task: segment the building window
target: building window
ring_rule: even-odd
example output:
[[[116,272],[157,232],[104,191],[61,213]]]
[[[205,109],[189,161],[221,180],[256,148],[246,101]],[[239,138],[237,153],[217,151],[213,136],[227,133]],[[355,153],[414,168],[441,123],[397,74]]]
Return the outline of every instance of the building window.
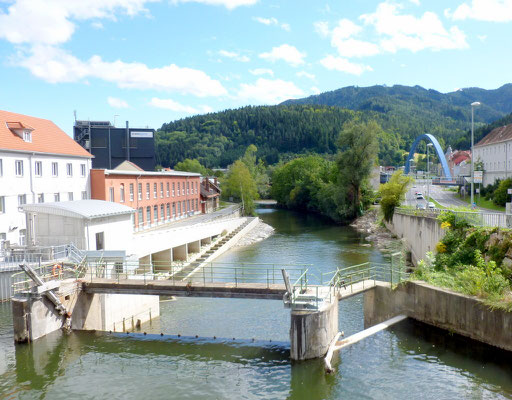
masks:
[[[41,177],[42,175],[42,162],[40,161],[36,161],[34,165],[35,167],[35,176],[37,177]]]
[[[150,185],[148,182],[146,185],[146,199],[149,200],[150,198]],[[150,221],[149,219],[148,221]]]
[[[184,199],[182,202],[182,213],[185,214],[186,214],[186,203]]]
[[[185,182],[182,182],[182,195],[185,195]]]
[[[160,197],[163,198],[164,196],[164,187],[162,181],[160,184]]]
[[[153,195],[156,200],[157,197],[157,183],[154,183],[153,188]]]
[[[149,224],[151,221],[151,208],[149,205],[146,209],[146,220]]]
[[[32,142],[31,136],[31,132],[27,130],[26,129],[23,133],[23,140],[26,142]]]
[[[95,234],[96,240],[96,250],[103,250],[104,248],[104,232],[99,232]]]
[[[159,206],[155,205],[153,211],[153,216],[154,222],[157,222],[158,220],[158,207]]]
[[[74,200],[74,196],[73,192],[68,192],[68,201],[72,201]]]
[[[86,175],[86,165],[84,164],[80,164],[81,172],[81,177],[85,177]]]
[[[134,201],[134,187],[133,183],[130,183],[130,201]]]
[[[178,182],[177,185],[177,196],[180,196],[180,182]]]
[[[60,193],[54,193],[54,202],[59,202],[60,200]]]
[[[1,158],[0,161],[0,177],[3,176],[3,163]]]
[[[166,184],[166,197],[169,197],[170,195],[170,185],[168,181]]]
[[[40,203],[44,203],[44,193],[39,193],[41,194],[38,194],[37,198],[37,202]]]
[[[21,246],[25,246],[26,244],[26,229],[21,229],[19,232],[19,245]]]
[[[167,203],[166,206],[166,211],[167,219],[170,219],[171,215],[170,214],[170,203]]]
[[[165,213],[164,204],[161,204],[160,209],[160,215],[161,213],[160,217],[161,221],[164,221],[165,217]]]
[[[67,163],[66,165],[66,169],[67,175],[68,177],[72,177],[73,175],[73,165],[71,163]]]
[[[125,191],[124,184],[121,184],[120,189],[120,201],[121,203],[125,201]]]
[[[24,194],[22,195],[18,195],[18,206],[20,206],[26,204],[26,195]]]
[[[178,207],[178,216],[182,215],[181,214],[181,202],[179,202],[177,203]]]
[[[138,185],[138,200],[142,200],[142,185],[140,182]]]
[[[23,169],[23,160],[16,160],[15,163],[15,175],[19,177],[22,177],[24,172]]]
[[[58,163],[56,162],[52,162],[52,177],[57,177],[58,175]]]
[[[194,200],[192,200],[191,205],[191,211],[194,211]]]
[[[196,211],[199,211],[198,203],[198,199],[195,200],[196,204]]]
[[[191,211],[190,204],[190,200],[187,200],[187,213]]]
[[[88,191],[82,191],[81,194],[81,198],[82,200],[86,200],[88,199],[87,192]]]
[[[114,188],[112,187],[110,187],[109,190],[109,201],[114,202],[115,200],[114,192]]]
[[[187,187],[186,191],[187,195],[190,194],[189,189],[189,182],[188,181],[186,187]]]
[[[198,192],[198,182],[195,182],[195,194],[199,193]]]
[[[176,204],[174,201],[172,204],[172,217],[175,218],[176,216]]]
[[[0,196],[0,214],[6,213],[5,212],[5,196]]]
[[[175,184],[173,181],[172,186],[172,197],[175,197]]]
[[[143,216],[143,209],[142,207],[138,209],[138,223],[139,227],[143,226],[143,221],[144,223]]]

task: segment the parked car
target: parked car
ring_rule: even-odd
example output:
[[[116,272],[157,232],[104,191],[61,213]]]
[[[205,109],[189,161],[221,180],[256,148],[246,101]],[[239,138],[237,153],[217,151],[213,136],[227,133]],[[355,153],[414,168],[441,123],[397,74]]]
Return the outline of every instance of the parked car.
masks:
[[[426,207],[425,203],[421,202],[420,202],[416,204],[416,209],[423,210],[427,209],[426,208]]]
[[[428,204],[428,208],[431,209],[432,209],[436,208],[435,204],[433,202],[429,202]]]

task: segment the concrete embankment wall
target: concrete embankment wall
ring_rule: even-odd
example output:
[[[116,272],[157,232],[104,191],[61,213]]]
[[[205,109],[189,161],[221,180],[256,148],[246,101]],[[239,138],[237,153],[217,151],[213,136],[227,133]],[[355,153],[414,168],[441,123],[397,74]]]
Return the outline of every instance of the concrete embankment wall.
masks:
[[[436,218],[421,216],[404,215],[395,213],[391,223],[386,223],[386,227],[395,235],[406,240],[406,244],[411,253],[413,265],[417,265],[420,260],[424,258],[425,254],[430,251],[435,251],[436,245],[443,237],[445,233],[441,228]]]
[[[399,314],[403,314],[420,321],[512,352],[512,313],[501,310],[492,310],[477,298],[457,293],[421,282],[407,282],[394,290],[390,289],[389,284],[380,283],[372,290],[364,293],[364,309],[365,327],[372,326]]]

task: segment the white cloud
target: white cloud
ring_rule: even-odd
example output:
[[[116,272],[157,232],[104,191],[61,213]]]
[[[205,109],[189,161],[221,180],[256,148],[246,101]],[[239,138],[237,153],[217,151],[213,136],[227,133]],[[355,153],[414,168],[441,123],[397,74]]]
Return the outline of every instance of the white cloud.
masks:
[[[280,79],[271,80],[262,78],[260,78],[253,84],[241,84],[238,93],[238,98],[246,101],[250,100],[265,104],[275,104],[291,98],[296,98],[303,95],[305,93],[292,82],[280,80]]]
[[[314,86],[310,88],[310,91],[315,95],[320,94],[321,92],[319,88]]]
[[[91,25],[94,29],[101,30],[105,29],[104,28],[103,24],[101,22],[97,21],[93,22],[92,21]]]
[[[322,37],[328,37],[330,33],[329,27],[329,23],[326,21],[318,21],[313,24],[315,31],[316,32]]]
[[[341,56],[350,58],[355,57],[364,57],[376,55],[380,52],[379,47],[373,43],[352,38],[352,37],[361,33],[363,28],[360,26],[347,19],[342,19],[334,29],[331,34],[331,45],[336,48]]]
[[[223,6],[230,10],[234,9],[241,6],[250,6],[258,3],[258,0],[172,0],[173,3],[192,3],[192,2],[204,4],[206,5]]]
[[[287,23],[280,23],[277,19],[273,17],[267,18],[257,17],[253,17],[253,20],[262,24],[269,26],[271,25],[278,26],[284,30],[289,31],[291,30],[290,25]]]
[[[469,3],[463,3],[457,7],[453,13],[448,9],[444,14],[456,20],[474,19],[476,20],[492,22],[508,22],[512,21],[512,0],[473,0]]]
[[[196,114],[212,112],[213,110],[211,107],[204,105],[197,108],[190,106],[183,105],[171,99],[164,99],[153,97],[149,103],[152,107],[158,108],[165,109],[177,112],[191,114]]]
[[[265,68],[257,68],[255,69],[249,70],[249,71],[251,74],[259,76],[259,75],[263,75],[267,74],[271,76],[274,76],[274,74],[273,70]]]
[[[487,35],[479,35],[477,36],[478,38],[481,42],[485,42],[487,38]]]
[[[327,69],[330,70],[334,70],[354,75],[360,75],[366,71],[372,71],[372,68],[370,66],[351,62],[346,58],[338,57],[332,55],[328,55],[319,62]]]
[[[62,0],[16,0],[7,8],[7,12],[0,11],[0,37],[12,43],[19,44],[23,43],[40,44],[58,44],[66,42],[70,39],[75,30],[75,20],[81,20],[106,18],[115,19],[115,13],[123,13],[131,16],[147,11],[145,4],[154,0],[82,0],[78,1]]]
[[[362,15],[360,18],[365,24],[373,26],[378,34],[384,38],[380,42],[381,49],[393,53],[401,49],[405,49],[414,52],[426,49],[436,50],[457,49],[467,48],[466,35],[456,27],[451,27],[448,31],[443,25],[438,16],[432,12],[426,12],[419,18],[412,15],[399,15],[400,5],[384,2],[379,4],[375,13]]]
[[[270,52],[262,53],[258,57],[274,62],[278,60],[282,60],[286,62],[295,67],[299,65],[304,63],[304,58],[306,57],[306,53],[301,53],[296,47],[286,44],[277,47],[273,47]]]
[[[335,38],[338,40],[347,39],[355,35],[360,33],[362,31],[362,27],[358,25],[347,19],[343,19],[339,21],[337,26],[333,30],[332,35],[333,39]]]
[[[222,50],[219,51],[219,52],[219,56],[220,55],[227,58],[233,59],[237,61],[244,62],[249,62],[250,60],[249,56],[241,55],[237,52]]]
[[[124,100],[118,98],[112,97],[108,97],[107,100],[108,103],[111,107],[116,108],[129,108],[129,107],[128,103]]]
[[[29,70],[33,75],[50,83],[73,82],[82,81],[88,78],[95,78],[114,83],[120,88],[149,89],[182,93],[201,97],[226,95],[227,91],[218,80],[214,80],[201,70],[180,67],[174,64],[167,65],[159,68],[151,68],[142,63],[133,62],[128,63],[118,60],[112,62],[104,61],[101,57],[96,55],[85,61],[79,59],[61,49],[50,46],[35,46],[29,56],[16,58],[16,62]]]
[[[298,77],[303,77],[308,78],[312,80],[316,80],[314,79],[316,78],[314,74],[309,73],[305,71],[300,71],[296,73],[297,78]]]

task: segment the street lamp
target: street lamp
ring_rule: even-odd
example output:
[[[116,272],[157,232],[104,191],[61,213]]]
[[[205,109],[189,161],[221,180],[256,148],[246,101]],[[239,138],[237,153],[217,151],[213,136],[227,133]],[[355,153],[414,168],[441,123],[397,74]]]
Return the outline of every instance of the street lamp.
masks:
[[[428,143],[427,146],[427,201],[430,201],[430,183],[429,166],[429,148],[434,145],[432,143]]]
[[[479,102],[475,102],[471,103],[471,159],[471,194],[470,200],[471,202],[471,207],[473,207],[474,201],[474,146],[474,108],[478,107],[482,104]]]
[[[411,176],[412,174],[412,165],[411,165],[414,160],[415,159],[410,158],[412,159],[407,160],[409,161],[409,169]]]

